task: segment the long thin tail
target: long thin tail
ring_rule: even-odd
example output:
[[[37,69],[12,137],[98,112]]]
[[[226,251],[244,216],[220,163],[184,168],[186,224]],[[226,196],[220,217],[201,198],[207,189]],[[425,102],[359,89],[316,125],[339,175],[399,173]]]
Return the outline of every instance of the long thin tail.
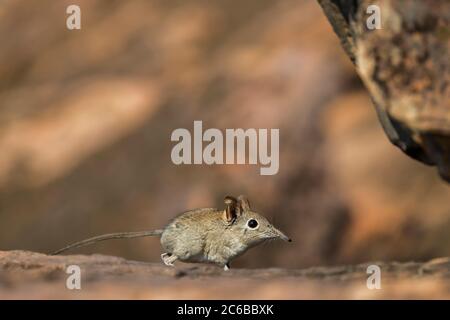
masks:
[[[84,246],[92,244],[98,242],[111,239],[134,238],[141,237],[154,236],[158,236],[162,234],[164,230],[154,230],[152,231],[128,232],[114,233],[102,235],[94,237],[74,243],[67,246],[50,254],[52,255],[56,255],[67,250]]]

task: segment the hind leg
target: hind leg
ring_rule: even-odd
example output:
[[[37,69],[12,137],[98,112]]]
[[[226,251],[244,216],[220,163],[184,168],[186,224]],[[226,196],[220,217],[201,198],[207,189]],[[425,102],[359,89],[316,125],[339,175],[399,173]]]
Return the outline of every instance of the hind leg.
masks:
[[[178,258],[177,256],[173,255],[170,253],[164,253],[160,255],[163,262],[166,266],[174,266],[173,262],[175,262]]]

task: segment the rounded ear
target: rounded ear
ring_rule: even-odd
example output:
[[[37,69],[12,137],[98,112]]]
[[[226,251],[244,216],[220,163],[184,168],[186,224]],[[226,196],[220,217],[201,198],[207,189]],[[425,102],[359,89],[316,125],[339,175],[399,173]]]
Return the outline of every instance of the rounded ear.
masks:
[[[242,211],[247,212],[245,211],[250,211],[250,205],[249,201],[246,196],[242,195],[241,194],[238,198],[238,203],[240,207],[241,209],[242,207]]]
[[[226,208],[221,218],[227,222],[231,222],[236,219],[237,215],[238,215],[237,210],[238,212],[238,202],[235,197],[230,196],[226,196],[224,199],[224,204],[225,202]]]

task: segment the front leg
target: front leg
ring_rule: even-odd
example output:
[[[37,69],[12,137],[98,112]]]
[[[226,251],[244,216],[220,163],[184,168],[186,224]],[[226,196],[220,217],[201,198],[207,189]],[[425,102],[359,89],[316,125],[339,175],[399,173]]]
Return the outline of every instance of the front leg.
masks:
[[[225,263],[224,268],[223,267],[224,271],[226,271],[230,270],[230,264],[229,263]]]

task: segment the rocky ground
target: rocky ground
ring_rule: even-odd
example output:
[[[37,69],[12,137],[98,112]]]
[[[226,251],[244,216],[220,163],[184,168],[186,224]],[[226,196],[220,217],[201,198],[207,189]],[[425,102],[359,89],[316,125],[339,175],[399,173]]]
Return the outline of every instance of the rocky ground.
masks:
[[[189,209],[222,206],[224,195],[247,194],[254,209],[266,216],[294,240],[291,244],[276,243],[256,248],[236,261],[235,267],[252,268],[270,267],[303,268],[319,265],[355,264],[373,260],[425,261],[435,257],[450,255],[450,187],[437,177],[435,170],[410,159],[390,144],[379,123],[372,103],[318,3],[307,0],[246,0],[237,6],[229,1],[189,1],[141,0],[112,2],[108,0],[78,1],[82,9],[83,30],[68,31],[64,23],[66,8],[70,1],[17,1],[0,1],[0,35],[2,42],[0,73],[0,243],[2,250],[23,249],[48,253],[68,243],[105,233],[156,229],[162,227],[177,214]],[[280,172],[274,176],[260,176],[257,166],[175,166],[171,160],[171,132],[179,127],[192,130],[193,120],[204,120],[204,128],[280,128]],[[159,243],[154,238],[100,243],[94,251],[141,261],[159,261]],[[82,248],[78,253],[89,254],[91,248]]]
[[[450,298],[450,258],[438,258],[427,262],[389,263],[378,262],[355,265],[327,267],[314,267],[306,269],[232,269],[226,273],[216,266],[179,264],[174,268],[166,267],[160,263],[151,263],[126,260],[118,257],[98,255],[49,256],[39,253],[24,251],[0,251],[0,299],[174,299],[330,299],[334,298],[351,299],[416,299],[420,298],[433,299]],[[81,269],[81,290],[70,290],[66,288],[66,268],[70,265],[78,265]],[[366,271],[369,264],[377,264],[381,269],[381,289],[369,290],[366,285],[368,275]]]

